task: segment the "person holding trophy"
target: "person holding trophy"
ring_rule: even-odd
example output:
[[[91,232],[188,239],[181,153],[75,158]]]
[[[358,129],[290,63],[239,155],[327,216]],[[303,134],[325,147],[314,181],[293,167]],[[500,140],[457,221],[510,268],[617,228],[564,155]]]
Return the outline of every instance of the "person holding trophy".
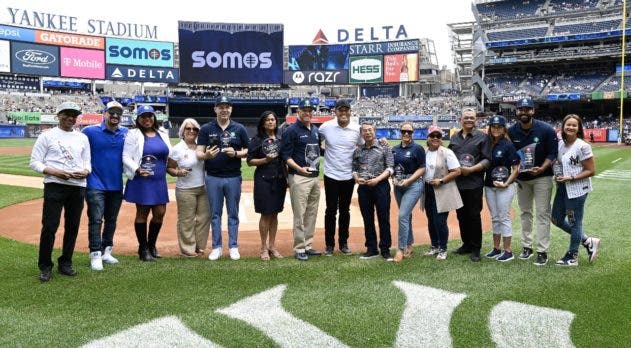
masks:
[[[356,149],[353,155],[352,170],[354,181],[359,185],[357,190],[360,209],[364,224],[366,252],[359,257],[364,260],[375,258],[381,255],[387,261],[393,261],[390,250],[391,245],[390,214],[390,186],[387,179],[393,172],[394,161],[392,150],[388,145],[382,145],[376,140],[375,127],[372,123],[362,123],[360,130],[364,141],[364,145]],[[379,226],[379,243],[377,237],[374,218],[376,209]]]
[[[286,162],[288,169],[288,181],[293,215],[294,257],[300,261],[307,261],[310,256],[318,256],[322,253],[312,248],[312,244],[316,221],[320,194],[319,180],[320,148],[320,139],[317,127],[311,123],[314,107],[309,99],[304,99],[299,103],[298,112],[298,121],[286,129],[282,136],[280,156]]]
[[[488,134],[492,145],[492,155],[490,167],[487,169],[484,183],[486,200],[491,216],[493,236],[493,249],[484,256],[502,262],[506,262],[514,259],[511,246],[512,230],[512,223],[510,217],[510,210],[515,192],[515,188],[513,184],[516,180],[520,167],[520,158],[517,154],[516,150],[507,135],[506,120],[503,116],[497,115],[490,118]],[[503,242],[503,253],[500,248],[500,238]]]
[[[412,211],[418,202],[423,192],[424,187],[422,177],[425,172],[425,150],[419,145],[414,142],[413,137],[414,128],[411,123],[407,122],[402,124],[400,129],[401,135],[401,143],[392,149],[394,159],[393,180],[395,199],[399,208],[398,219],[398,248],[393,260],[398,263],[402,261],[404,257],[410,257],[413,252],[413,247],[414,240],[412,228]]]
[[[537,250],[537,256],[534,264],[538,266],[546,265],[548,258],[548,252],[550,245],[550,203],[552,195],[552,163],[557,157],[558,152],[557,137],[555,130],[545,122],[534,119],[535,109],[531,98],[527,97],[516,101],[516,114],[519,121],[508,129],[508,134],[521,158],[521,169],[517,182],[517,190],[518,202],[521,212],[520,216],[522,229],[521,237],[522,251],[518,258],[522,260],[528,260],[533,254],[533,200],[536,210]]]
[[[260,118],[257,127],[257,135],[249,142],[247,162],[248,166],[256,166],[254,174],[254,202],[255,212],[261,214],[259,222],[259,229],[261,240],[261,251],[260,256],[262,260],[266,261],[270,260],[270,256],[277,258],[283,258],[275,246],[275,240],[278,224],[278,213],[283,211],[287,187],[286,168],[279,155],[280,143],[278,136],[278,119],[274,111],[264,111]]]
[[[167,133],[159,131],[154,109],[149,105],[142,105],[137,108],[137,115],[135,123],[136,128],[129,131],[124,143],[122,156],[124,169],[127,180],[123,198],[128,202],[136,204],[136,213],[134,224],[136,235],[139,245],[138,253],[140,261],[153,261],[160,256],[156,248],[156,244],[166,210],[166,205],[169,201],[166,178],[167,163],[172,147]],[[147,222],[150,211],[152,215],[147,232]]]
[[[595,165],[591,145],[584,141],[584,133],[581,118],[575,114],[569,114],[562,121],[562,138],[558,146],[558,159],[560,166],[556,168],[554,175],[557,185],[557,189],[552,209],[552,223],[570,235],[570,246],[566,254],[555,264],[561,266],[578,266],[578,249],[581,244],[586,248],[590,262],[595,261],[600,244],[600,238],[589,237],[584,233],[582,224],[584,213],[584,206],[588,193],[592,191],[591,176],[595,175]]]

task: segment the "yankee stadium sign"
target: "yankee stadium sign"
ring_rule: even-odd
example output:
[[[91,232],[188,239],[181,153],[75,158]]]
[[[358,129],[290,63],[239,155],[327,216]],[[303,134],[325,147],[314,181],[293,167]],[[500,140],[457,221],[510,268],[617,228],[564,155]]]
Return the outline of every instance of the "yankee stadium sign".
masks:
[[[32,27],[56,31],[79,32],[79,31],[97,35],[144,39],[158,39],[157,30],[157,26],[151,26],[144,24],[105,21],[101,19],[89,19],[82,21],[77,17],[16,8],[7,7],[5,14],[7,14],[11,24],[19,26]]]

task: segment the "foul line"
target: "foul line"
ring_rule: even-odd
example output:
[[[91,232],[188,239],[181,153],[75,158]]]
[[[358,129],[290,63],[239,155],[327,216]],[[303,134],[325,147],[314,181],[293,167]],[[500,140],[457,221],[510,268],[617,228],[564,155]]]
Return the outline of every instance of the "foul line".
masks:
[[[617,162],[623,158],[618,158],[610,163],[612,163],[612,164]]]

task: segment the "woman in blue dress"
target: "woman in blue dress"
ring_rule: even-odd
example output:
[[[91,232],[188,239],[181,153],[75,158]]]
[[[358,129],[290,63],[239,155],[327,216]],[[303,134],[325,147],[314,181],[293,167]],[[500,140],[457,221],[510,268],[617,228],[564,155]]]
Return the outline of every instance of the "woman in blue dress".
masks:
[[[166,133],[159,131],[154,110],[151,106],[143,105],[137,108],[136,129],[129,131],[125,140],[123,151],[123,161],[125,173],[128,179],[125,187],[124,200],[136,204],[136,214],[134,224],[135,230],[139,245],[138,253],[141,261],[153,261],[160,256],[156,248],[156,243],[166,209],[166,205],[169,201],[166,177],[167,162],[171,149],[170,141]],[[150,211],[152,215],[147,232],[147,222]]]

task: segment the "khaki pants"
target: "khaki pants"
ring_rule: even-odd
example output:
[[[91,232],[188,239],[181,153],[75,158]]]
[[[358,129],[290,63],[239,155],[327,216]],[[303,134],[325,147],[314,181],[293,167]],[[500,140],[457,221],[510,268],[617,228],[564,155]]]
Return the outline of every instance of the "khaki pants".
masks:
[[[306,177],[292,174],[288,176],[288,181],[293,214],[294,252],[301,253],[312,248],[312,244],[315,228],[320,194],[319,181],[319,177]]]
[[[187,189],[176,188],[176,197],[178,214],[177,229],[179,246],[182,253],[193,254],[198,250],[204,250],[207,245],[210,227],[210,212],[207,193],[204,185],[196,188],[185,188]]]
[[[518,201],[521,212],[521,223],[522,227],[521,240],[522,246],[526,248],[533,248],[533,199],[536,211],[537,241],[536,252],[548,252],[550,245],[550,225],[551,203],[553,180],[552,176],[544,176],[532,180],[524,181],[518,181]]]

